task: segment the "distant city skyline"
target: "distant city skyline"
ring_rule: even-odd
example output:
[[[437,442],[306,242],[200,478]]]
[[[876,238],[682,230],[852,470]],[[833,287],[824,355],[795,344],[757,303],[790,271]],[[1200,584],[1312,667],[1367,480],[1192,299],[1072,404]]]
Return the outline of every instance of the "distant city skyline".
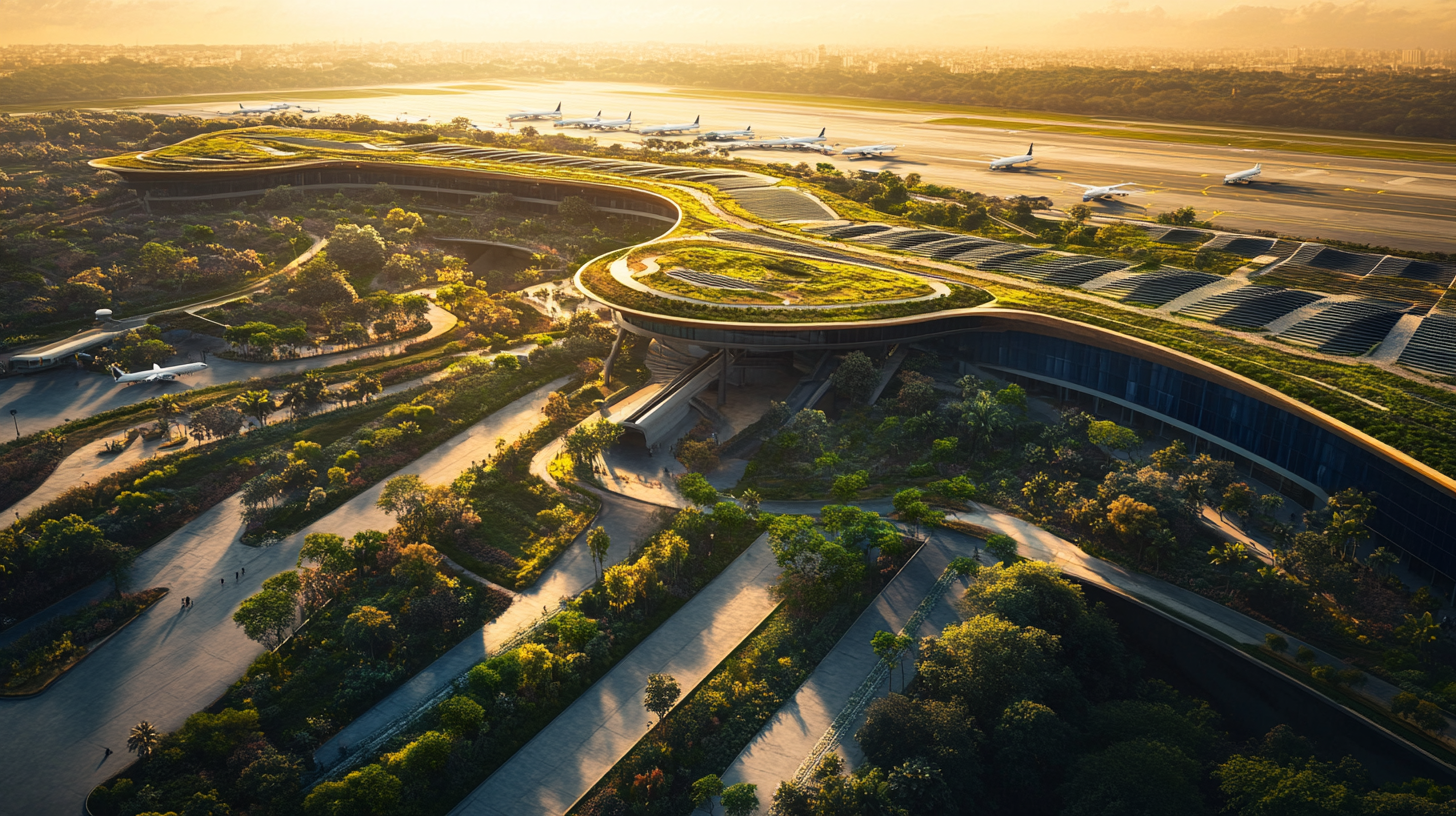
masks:
[[[881,0],[840,0],[833,4],[782,4],[767,15],[757,7],[716,3],[666,5],[635,0],[558,0],[548,6],[471,0],[417,0],[405,7],[373,0],[323,0],[305,5],[268,0],[241,3],[223,0],[0,0],[0,44],[260,44],[326,40],[416,42],[612,42],[733,43],[786,46],[831,43],[847,46],[1118,48],[1155,45],[1164,47],[1447,48],[1456,38],[1456,2],[1445,0],[1264,0],[1255,4],[1226,0],[1204,0],[1196,4],[1116,1],[1093,6],[1076,0],[1042,0],[1029,10],[1014,3],[931,0],[886,3]]]

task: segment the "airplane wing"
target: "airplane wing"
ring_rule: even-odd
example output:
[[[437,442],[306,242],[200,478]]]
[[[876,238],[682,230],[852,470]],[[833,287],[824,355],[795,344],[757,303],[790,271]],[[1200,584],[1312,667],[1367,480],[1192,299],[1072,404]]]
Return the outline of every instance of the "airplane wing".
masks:
[[[1067,182],[1079,187],[1088,190],[1098,189],[1106,186],[1104,185],[1090,185],[1082,184],[1074,182]]]

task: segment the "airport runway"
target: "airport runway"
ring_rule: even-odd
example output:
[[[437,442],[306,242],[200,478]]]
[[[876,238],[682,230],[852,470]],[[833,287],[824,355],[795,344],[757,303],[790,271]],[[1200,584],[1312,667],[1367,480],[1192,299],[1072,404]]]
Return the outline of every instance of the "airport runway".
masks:
[[[567,117],[589,116],[602,109],[604,118],[632,117],[642,125],[687,121],[701,114],[704,130],[752,128],[763,138],[814,134],[826,127],[829,143],[845,147],[886,142],[903,145],[895,158],[856,160],[807,151],[743,150],[734,154],[751,161],[828,162],[844,170],[916,172],[929,181],[989,194],[1048,196],[1059,209],[1080,202],[1080,190],[1072,184],[1136,183],[1144,193],[1093,206],[1107,214],[1150,215],[1189,205],[1225,229],[1264,229],[1301,237],[1337,239],[1416,250],[1456,251],[1456,165],[1360,158],[1059,133],[926,124],[927,120],[955,115],[899,103],[892,109],[820,106],[738,98],[709,91],[676,92],[667,87],[578,82],[508,82],[498,90],[460,90],[447,83],[407,88],[405,93],[351,98],[358,90],[344,90],[333,102],[312,91],[303,106],[321,108],[323,113],[367,114],[379,119],[442,122],[463,115],[482,127],[505,126],[505,114],[514,110],[552,108],[560,100]],[[1020,155],[1033,140],[1038,163],[1028,170],[994,173],[985,166],[991,156]],[[1259,183],[1227,187],[1220,182],[1225,174],[1249,168],[1257,161],[1266,167]],[[144,110],[215,116],[229,105],[167,105]],[[605,144],[636,145],[642,137],[630,132],[593,133]],[[288,93],[259,97],[258,102],[289,101]],[[546,132],[553,132],[549,122],[523,122]]]

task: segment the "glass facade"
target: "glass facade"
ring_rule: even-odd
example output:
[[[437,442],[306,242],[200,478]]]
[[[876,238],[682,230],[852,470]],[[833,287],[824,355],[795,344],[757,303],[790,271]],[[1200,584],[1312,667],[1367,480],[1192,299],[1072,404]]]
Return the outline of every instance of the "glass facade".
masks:
[[[1456,541],[1450,531],[1456,530],[1456,498],[1388,459],[1278,407],[1201,378],[1126,354],[1075,341],[1021,331],[983,331],[961,334],[941,341],[942,348],[974,364],[993,366],[1041,378],[1057,380],[1079,390],[1114,398],[1196,428],[1200,433],[1248,451],[1332,493],[1352,486],[1373,495],[1378,511],[1369,525],[1378,542],[1393,544],[1448,576],[1456,576]]]

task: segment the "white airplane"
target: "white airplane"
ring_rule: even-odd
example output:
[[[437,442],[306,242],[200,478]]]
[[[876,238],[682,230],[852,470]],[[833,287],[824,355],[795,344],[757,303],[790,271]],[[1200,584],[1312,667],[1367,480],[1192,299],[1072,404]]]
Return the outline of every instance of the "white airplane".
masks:
[[[1082,201],[1089,202],[1099,199],[1106,199],[1114,197],[1124,197],[1139,191],[1125,190],[1121,189],[1136,183],[1130,182],[1104,186],[1096,186],[1084,185],[1073,182],[1072,184],[1084,189]]]
[[[854,157],[875,158],[880,158],[895,151],[898,146],[891,144],[874,145],[845,148],[839,152],[842,155]]]
[[[113,364],[109,368],[115,382],[120,384],[135,383],[150,383],[175,381],[179,376],[198,372],[208,368],[207,364],[198,362],[184,364],[163,368],[155,363],[151,371],[145,371],[130,373],[124,372],[120,367]]]
[[[582,118],[570,119],[562,119],[553,123],[553,127],[559,128],[564,127],[588,127],[596,123],[601,121],[601,110],[595,116]]]
[[[529,110],[510,113],[506,117],[508,121],[527,120],[541,120],[560,119],[562,115],[560,102],[554,110]]]
[[[245,107],[240,103],[237,110],[232,112],[232,115],[261,114],[270,113],[286,109],[293,106],[286,103],[274,103],[266,106],[250,107]]]
[[[1224,177],[1223,183],[1227,184],[1249,183],[1262,173],[1262,164],[1257,162],[1254,167],[1250,169],[1230,174]]]
[[[641,127],[638,131],[639,134],[645,135],[668,134],[682,134],[691,131],[698,131],[700,122],[700,115],[692,123],[674,124]]]
[[[742,130],[720,131],[714,131],[704,134],[703,138],[708,141],[730,141],[740,139],[752,139],[755,135],[751,125]]]
[[[993,158],[989,165],[989,170],[1008,169],[1013,168],[1017,165],[1030,163],[1035,160],[1033,156],[1034,142],[1023,155],[1009,157]]]
[[[598,120],[597,122],[583,126],[588,129],[609,130],[630,130],[633,123],[631,111],[625,119],[613,120]]]
[[[821,144],[826,141],[826,135],[827,128],[823,128],[817,136],[792,137],[782,136],[775,139],[757,140],[736,143],[733,147],[738,148],[759,148],[810,149],[828,153],[833,150]]]
[[[320,112],[321,108],[300,108],[299,110],[304,113],[312,114],[316,114]]]

